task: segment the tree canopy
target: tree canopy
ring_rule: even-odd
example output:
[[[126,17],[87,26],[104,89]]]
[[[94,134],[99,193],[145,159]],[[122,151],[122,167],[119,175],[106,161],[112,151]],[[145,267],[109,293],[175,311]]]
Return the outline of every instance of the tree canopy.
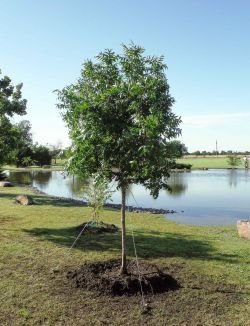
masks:
[[[22,83],[15,86],[12,85],[11,80],[8,76],[1,77],[1,70],[0,72],[0,164],[8,161],[11,150],[15,147],[15,142],[16,130],[9,119],[15,114],[22,115],[26,114],[26,105],[27,101],[22,98],[21,88],[22,90]]]
[[[59,105],[64,119],[68,125],[73,146],[73,155],[70,161],[69,168],[70,172],[81,175],[85,177],[98,173],[109,180],[117,180],[119,188],[124,187],[131,183],[140,183],[150,190],[152,195],[157,197],[160,188],[168,188],[166,180],[173,162],[173,148],[169,141],[180,134],[179,124],[181,120],[173,113],[171,109],[175,99],[170,95],[168,82],[165,74],[166,66],[163,61],[163,57],[145,56],[143,48],[130,43],[129,47],[123,44],[123,53],[119,55],[110,50],[106,50],[98,55],[95,61],[87,60],[83,65],[80,77],[76,83],[58,91]]]
[[[13,136],[15,143],[14,149],[11,151],[10,156],[11,162],[15,164],[17,167],[22,166],[26,166],[31,164],[32,148],[33,142],[31,130],[31,123],[27,120],[23,120],[13,125],[13,132],[14,130]],[[14,138],[14,134],[15,132],[15,136]]]
[[[47,147],[36,143],[36,144],[32,146],[32,152],[31,157],[33,162],[38,165],[42,166],[45,165],[49,165],[51,164],[52,156],[51,157],[50,149]]]

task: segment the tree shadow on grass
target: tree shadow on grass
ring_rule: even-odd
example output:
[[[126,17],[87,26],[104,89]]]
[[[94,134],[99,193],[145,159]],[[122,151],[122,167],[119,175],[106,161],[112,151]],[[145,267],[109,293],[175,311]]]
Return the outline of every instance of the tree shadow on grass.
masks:
[[[148,233],[138,230],[134,231],[137,253],[142,258],[182,257],[189,259],[198,259],[222,261],[232,263],[238,263],[239,261],[237,255],[229,255],[220,253],[208,242],[195,239],[188,235],[182,235],[174,233],[160,232],[155,231]],[[99,252],[110,251],[119,254],[121,250],[121,234],[119,232],[114,234],[113,233],[93,234],[83,233],[77,242],[74,250],[91,251],[95,251]],[[61,246],[65,246],[70,248],[79,232],[79,226],[77,227],[73,227],[57,229],[41,228],[35,228],[30,230],[24,229],[23,231],[31,235],[31,236],[40,237],[45,241],[50,241]],[[134,249],[132,236],[128,229],[127,236],[127,254],[134,257]]]

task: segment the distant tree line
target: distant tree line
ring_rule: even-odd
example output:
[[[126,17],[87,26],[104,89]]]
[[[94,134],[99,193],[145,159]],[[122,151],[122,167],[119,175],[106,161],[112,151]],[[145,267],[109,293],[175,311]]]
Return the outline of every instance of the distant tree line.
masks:
[[[202,151],[196,150],[198,151],[190,152],[189,152],[184,155],[190,155],[203,156],[207,156],[212,155],[210,156],[221,155],[227,155],[225,156],[232,155],[250,155],[250,151],[236,151],[230,150],[226,151],[222,150],[217,152],[218,151],[212,150],[214,151]]]

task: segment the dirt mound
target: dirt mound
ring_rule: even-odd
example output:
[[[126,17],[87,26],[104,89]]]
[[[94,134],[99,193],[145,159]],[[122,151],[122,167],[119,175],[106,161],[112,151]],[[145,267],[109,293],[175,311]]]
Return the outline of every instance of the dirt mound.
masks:
[[[102,222],[95,222],[89,223],[91,222],[86,222],[77,227],[77,233],[81,232],[84,228],[84,233],[100,234],[101,233],[114,233],[118,231],[118,227],[117,227],[113,224],[109,224]]]
[[[140,274],[139,276],[136,261],[128,261],[128,274],[123,276],[119,275],[121,263],[121,260],[111,260],[105,262],[87,263],[83,265],[77,270],[69,271],[67,275],[68,280],[76,287],[96,292],[107,295],[133,295],[141,293],[141,285],[144,294],[154,294],[177,290],[181,287],[174,278],[162,272],[154,265],[149,264],[146,262],[139,262]]]

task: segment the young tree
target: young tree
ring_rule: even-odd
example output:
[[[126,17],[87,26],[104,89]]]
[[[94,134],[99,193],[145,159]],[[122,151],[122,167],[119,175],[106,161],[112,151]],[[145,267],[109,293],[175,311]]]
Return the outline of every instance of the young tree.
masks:
[[[227,158],[227,162],[230,166],[234,168],[240,164],[241,160],[242,159],[235,154],[230,154],[232,155],[228,155]]]
[[[170,94],[168,82],[165,74],[166,66],[163,61],[163,57],[145,56],[143,48],[130,43],[129,47],[123,44],[123,53],[119,55],[110,50],[106,50],[98,55],[95,61],[88,60],[84,63],[81,75],[77,82],[57,92],[59,101],[58,106],[62,111],[63,118],[68,126],[72,143],[72,155],[68,165],[68,171],[86,178],[95,174],[110,181],[113,180],[117,181],[117,188],[121,190],[122,259],[121,274],[127,274],[126,261],[125,199],[127,187],[132,183],[141,184],[150,190],[152,196],[157,197],[161,188],[168,188],[167,179],[174,162],[169,146],[169,140],[174,138],[181,133],[179,126],[181,120],[171,110],[174,100]]]
[[[21,115],[26,114],[26,105],[27,101],[24,99],[22,99],[22,94],[21,92],[22,84],[18,84],[17,86],[12,86],[11,79],[7,76],[1,77],[1,70],[0,72],[0,164],[7,163],[9,159],[10,153],[15,146],[16,131],[11,122],[10,119],[14,114]]]
[[[92,208],[92,217],[94,222],[98,223],[100,222],[99,220],[100,212],[103,208],[105,204],[108,199],[111,199],[112,193],[106,180],[99,180],[98,175],[96,179],[95,176],[88,184],[84,189],[85,196],[83,197],[88,201],[88,205]]]

